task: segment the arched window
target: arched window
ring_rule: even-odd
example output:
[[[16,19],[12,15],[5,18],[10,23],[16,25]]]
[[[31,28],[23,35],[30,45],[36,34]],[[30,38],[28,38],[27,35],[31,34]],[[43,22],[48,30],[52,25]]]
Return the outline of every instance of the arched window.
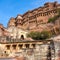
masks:
[[[25,44],[26,48],[29,48],[29,44]]]

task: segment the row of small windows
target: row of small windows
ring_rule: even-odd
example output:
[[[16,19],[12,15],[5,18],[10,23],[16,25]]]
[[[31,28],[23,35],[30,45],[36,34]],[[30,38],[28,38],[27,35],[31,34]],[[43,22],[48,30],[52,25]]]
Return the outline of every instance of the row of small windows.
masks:
[[[38,22],[34,19],[32,20],[30,20],[29,23],[36,23]]]
[[[18,46],[20,50],[21,49],[23,48],[23,44],[19,44]],[[7,50],[10,50],[11,46],[10,48],[10,45],[6,45]],[[30,48],[30,44],[26,44],[25,45],[26,48]],[[12,45],[12,48],[15,49],[16,49],[17,45]],[[34,48],[35,48],[35,44],[31,44],[33,47]]]
[[[26,19],[22,22],[24,23],[28,21],[28,19]]]
[[[33,19],[40,16],[46,16],[52,14],[50,13],[54,13],[54,14],[58,12],[56,11],[49,11],[51,12],[40,13],[33,16],[29,17],[29,20]]]
[[[10,37],[6,36],[8,37],[1,37],[0,35],[0,42],[5,42],[3,41],[8,42],[20,42],[22,38],[23,41],[24,39],[24,35],[20,35],[22,36],[18,39],[16,38],[15,40],[12,36]]]
[[[23,21],[24,19],[23,23],[27,22],[29,20],[35,19],[37,17],[42,16],[46,16],[57,13],[57,12],[58,11],[54,10],[52,11],[41,13],[37,12],[39,13],[33,16],[30,16],[29,19],[24,18]]]

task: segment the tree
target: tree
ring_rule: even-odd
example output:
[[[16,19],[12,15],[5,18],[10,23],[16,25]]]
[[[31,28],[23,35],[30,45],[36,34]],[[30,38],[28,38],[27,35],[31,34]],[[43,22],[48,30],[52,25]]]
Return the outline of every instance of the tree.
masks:
[[[44,40],[45,39],[49,38],[53,35],[49,32],[47,31],[42,31],[40,34],[40,39]]]
[[[31,32],[26,36],[33,38],[31,39],[35,39],[39,40],[39,37],[40,33],[38,32]]]

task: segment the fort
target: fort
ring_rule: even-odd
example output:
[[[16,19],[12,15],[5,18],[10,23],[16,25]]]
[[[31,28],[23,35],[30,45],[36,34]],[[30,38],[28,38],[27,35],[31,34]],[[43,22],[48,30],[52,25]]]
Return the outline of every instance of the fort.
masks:
[[[43,7],[40,7],[33,10],[29,11],[22,15],[18,15],[15,19],[13,18],[11,18],[10,22],[8,24],[10,27],[10,23],[11,24],[15,22],[17,23],[12,25],[19,26],[21,26],[22,24],[23,28],[28,29],[29,26],[29,30],[31,27],[31,29],[35,26],[36,27],[38,25],[42,24],[47,23],[49,18],[54,16],[58,14],[57,10],[60,9],[60,4],[59,4],[56,2],[52,3],[48,2],[49,3],[45,3]]]
[[[54,59],[59,60],[60,58],[60,46],[59,48],[60,44],[60,38],[59,38],[55,40],[56,39],[50,39],[52,38],[45,40],[33,40],[32,38],[28,38],[27,35],[29,32],[33,31],[37,31],[41,32],[41,31],[45,30],[58,34],[60,31],[60,16],[54,23],[50,23],[48,22],[49,18],[51,18],[58,15],[58,13],[59,15],[58,10],[60,10],[60,4],[56,2],[47,2],[49,3],[45,3],[44,6],[40,7],[30,11],[30,10],[22,15],[20,14],[18,14],[16,18],[12,17],[10,19],[8,23],[7,28],[5,28],[1,23],[0,26],[0,58],[5,58],[18,57],[22,57],[27,59],[25,60],[56,60]]]

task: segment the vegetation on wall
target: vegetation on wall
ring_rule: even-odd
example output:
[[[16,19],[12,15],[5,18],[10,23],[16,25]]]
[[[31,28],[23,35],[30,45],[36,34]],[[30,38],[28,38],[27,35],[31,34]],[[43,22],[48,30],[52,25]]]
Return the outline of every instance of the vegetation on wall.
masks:
[[[31,33],[27,34],[27,37],[30,37],[35,40],[44,40],[49,38],[53,35],[49,32],[47,31],[44,31],[40,32],[29,32]]]
[[[57,10],[58,13],[59,14],[53,17],[48,19],[48,23],[56,21],[60,16],[60,9]]]

